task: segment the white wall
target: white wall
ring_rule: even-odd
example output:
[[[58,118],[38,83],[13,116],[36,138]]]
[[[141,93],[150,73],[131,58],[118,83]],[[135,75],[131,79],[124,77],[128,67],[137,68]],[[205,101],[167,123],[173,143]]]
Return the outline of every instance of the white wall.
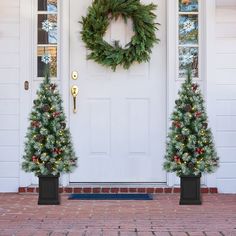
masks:
[[[0,192],[13,192],[18,190],[19,180],[19,107],[19,66],[20,44],[20,7],[19,0],[0,0]]]
[[[215,100],[214,104],[215,110],[215,115],[216,141],[218,152],[220,159],[220,167],[217,173],[217,184],[220,192],[232,192],[236,193],[236,1],[222,1],[218,0],[216,10],[216,20],[215,24],[216,34],[216,56],[215,65]]]

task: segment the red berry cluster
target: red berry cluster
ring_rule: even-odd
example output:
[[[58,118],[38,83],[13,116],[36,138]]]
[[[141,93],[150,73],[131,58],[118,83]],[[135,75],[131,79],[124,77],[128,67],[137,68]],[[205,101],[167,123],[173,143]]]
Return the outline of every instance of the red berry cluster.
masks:
[[[60,116],[61,113],[59,112],[53,112],[52,116],[55,118],[59,116]]]
[[[181,126],[180,122],[176,121],[173,121],[173,126],[175,126],[177,128],[181,128]]]
[[[201,117],[202,113],[200,112],[195,112],[195,117],[197,118]]]
[[[33,128],[38,128],[40,126],[40,122],[38,121],[33,121],[32,120],[31,125]]]
[[[54,154],[56,154],[60,155],[62,152],[62,150],[58,148],[55,148],[53,151]]]
[[[180,163],[181,161],[180,162],[180,157],[176,155],[175,154],[174,159],[176,163]]]
[[[192,86],[192,90],[195,91],[197,90],[198,86],[197,84],[193,84]]]
[[[197,148],[196,151],[196,153],[201,155],[202,154],[204,153],[204,149],[202,148]]]
[[[36,156],[32,156],[32,161],[35,163],[39,162],[38,161],[38,157]]]

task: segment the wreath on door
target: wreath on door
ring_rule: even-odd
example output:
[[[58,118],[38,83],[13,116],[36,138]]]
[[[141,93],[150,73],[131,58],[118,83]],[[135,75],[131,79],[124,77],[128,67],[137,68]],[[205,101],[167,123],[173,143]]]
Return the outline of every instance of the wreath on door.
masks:
[[[114,71],[116,70],[117,66],[121,65],[124,69],[128,69],[135,62],[141,63],[149,61],[153,46],[160,41],[156,36],[156,32],[158,23],[155,23],[156,16],[153,12],[157,6],[152,3],[148,5],[141,4],[139,0],[94,0],[91,6],[89,7],[87,16],[82,18],[81,25],[82,23],[82,32],[81,30],[82,39],[86,45],[86,48],[90,50],[90,54],[86,58],[92,60],[102,65],[109,67]],[[133,27],[134,35],[129,43],[123,48],[118,41],[114,41],[113,45],[106,42],[103,38],[112,19],[116,20],[121,16],[126,23],[129,18],[133,20]]]

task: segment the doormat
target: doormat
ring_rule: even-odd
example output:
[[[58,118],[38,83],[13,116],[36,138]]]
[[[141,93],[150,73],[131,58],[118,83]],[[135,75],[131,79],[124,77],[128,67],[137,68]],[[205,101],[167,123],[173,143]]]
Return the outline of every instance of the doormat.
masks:
[[[153,197],[149,194],[70,194],[68,198],[70,200],[153,200]]]

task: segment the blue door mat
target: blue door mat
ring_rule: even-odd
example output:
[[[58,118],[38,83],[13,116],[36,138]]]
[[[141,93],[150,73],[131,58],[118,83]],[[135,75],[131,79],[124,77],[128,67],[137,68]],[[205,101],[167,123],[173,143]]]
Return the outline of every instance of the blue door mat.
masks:
[[[153,197],[149,194],[70,194],[68,198],[70,200],[153,200]]]

